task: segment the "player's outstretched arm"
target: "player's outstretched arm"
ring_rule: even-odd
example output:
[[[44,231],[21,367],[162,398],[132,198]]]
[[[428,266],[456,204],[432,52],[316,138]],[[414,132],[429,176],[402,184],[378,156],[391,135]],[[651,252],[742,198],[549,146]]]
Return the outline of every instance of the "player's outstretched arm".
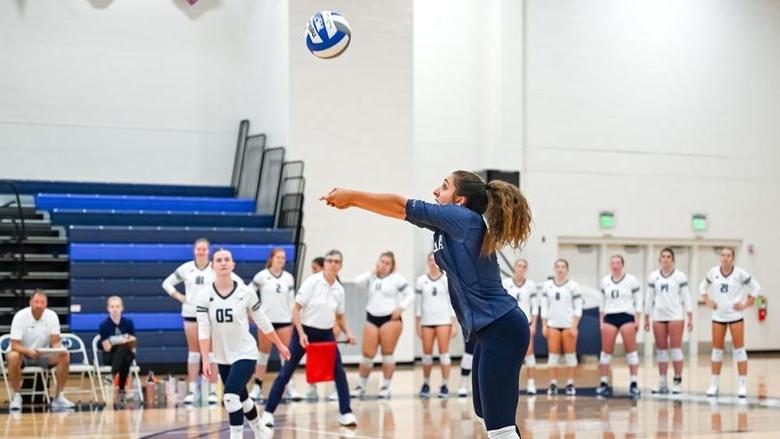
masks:
[[[378,214],[402,220],[406,218],[406,197],[395,194],[381,194],[357,191],[339,188],[335,188],[326,195],[320,197],[320,201],[325,201],[328,206],[334,207],[340,209],[345,209],[351,207],[357,207]]]

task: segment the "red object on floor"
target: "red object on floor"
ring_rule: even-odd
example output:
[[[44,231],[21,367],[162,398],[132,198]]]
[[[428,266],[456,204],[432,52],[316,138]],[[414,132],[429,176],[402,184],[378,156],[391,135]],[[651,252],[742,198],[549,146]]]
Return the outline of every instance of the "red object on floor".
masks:
[[[337,348],[336,342],[318,342],[316,343],[309,343],[306,349],[307,356],[306,369],[306,379],[309,384],[320,382],[335,381],[335,367]]]

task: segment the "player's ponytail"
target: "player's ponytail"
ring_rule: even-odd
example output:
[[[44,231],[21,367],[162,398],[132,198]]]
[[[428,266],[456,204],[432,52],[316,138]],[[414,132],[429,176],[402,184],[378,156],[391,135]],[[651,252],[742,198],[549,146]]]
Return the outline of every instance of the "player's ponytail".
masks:
[[[530,234],[530,227],[532,218],[530,209],[526,199],[518,187],[509,183],[497,180],[486,183],[477,174],[467,171],[454,171],[455,195],[466,198],[465,207],[483,215],[487,223],[487,230],[483,238],[481,249],[481,256],[487,256],[507,245],[516,249],[522,246]]]

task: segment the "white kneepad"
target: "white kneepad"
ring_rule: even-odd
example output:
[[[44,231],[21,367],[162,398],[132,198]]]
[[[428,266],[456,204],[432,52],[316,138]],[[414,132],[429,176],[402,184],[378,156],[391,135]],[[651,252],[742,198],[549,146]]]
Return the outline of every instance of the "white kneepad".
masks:
[[[382,363],[385,364],[395,364],[394,356],[392,354],[390,355],[384,355],[383,353],[382,358]]]
[[[237,411],[242,410],[242,404],[240,400],[239,395],[232,393],[224,393],[223,400],[225,408],[230,414]]]
[[[472,368],[473,362],[473,356],[472,354],[464,353],[462,357],[460,367],[464,369],[470,370]]]
[[[449,354],[447,353],[443,354],[440,354],[439,357],[439,361],[441,365],[450,365],[451,363],[451,358]]]
[[[639,356],[637,351],[633,351],[626,354],[627,362],[629,365],[634,366],[639,364],[640,360],[639,361]]]
[[[681,348],[673,348],[671,351],[671,357],[672,361],[677,362],[682,361],[684,360],[684,356],[683,352]]]
[[[657,358],[658,363],[665,363],[669,361],[669,350],[665,349],[658,349],[656,354]]]
[[[557,354],[549,354],[548,356],[548,360],[547,364],[550,366],[557,366],[559,363],[560,355],[556,353]]]
[[[433,364],[433,359],[432,355],[424,355],[426,354],[422,355],[422,365],[427,366],[428,366]]]
[[[267,366],[268,363],[270,358],[270,353],[268,353],[258,352],[257,361],[258,365],[263,366]]]
[[[734,357],[737,362],[742,362],[747,361],[748,357],[747,354],[746,349],[747,348],[744,347],[740,348],[734,349]]]
[[[250,398],[245,399],[247,400],[242,401],[242,408],[244,413],[252,412],[250,411],[255,408],[256,408],[254,401]]]
[[[361,362],[362,365],[370,368],[371,367],[373,366],[373,358],[363,356]]]
[[[723,356],[723,350],[721,349],[714,348],[712,349],[711,358],[712,362],[722,362]]]
[[[524,360],[525,365],[528,367],[535,367],[536,365],[535,357],[532,353],[531,355],[527,355]]]
[[[599,359],[599,364],[602,365],[608,365],[611,363],[612,355],[603,351],[601,351]]]
[[[199,352],[188,352],[188,356],[187,363],[190,364],[200,364],[200,362],[201,356]]]
[[[566,365],[569,367],[575,367],[579,364],[578,363],[577,357],[575,353],[566,353],[565,356]]]

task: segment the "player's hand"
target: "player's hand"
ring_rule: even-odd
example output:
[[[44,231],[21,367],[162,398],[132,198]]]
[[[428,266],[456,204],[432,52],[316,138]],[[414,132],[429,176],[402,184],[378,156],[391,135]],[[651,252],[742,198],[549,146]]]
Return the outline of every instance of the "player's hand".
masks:
[[[187,303],[186,302],[186,296],[183,294],[177,291],[172,294],[172,296],[173,298],[183,304]]]
[[[418,337],[418,338],[422,338],[422,328],[421,324],[417,324],[416,327],[416,333]]]
[[[714,310],[717,310],[718,307],[716,302],[710,299],[707,304],[708,307]]]
[[[458,332],[453,325],[450,330],[451,332],[450,338],[453,339],[457,336],[457,332]]]
[[[542,330],[542,334],[545,339],[547,339],[549,334],[549,330],[547,325],[543,325]]]
[[[644,328],[645,332],[649,332],[650,328],[650,323],[648,319],[645,319],[645,321]]]
[[[208,356],[204,356],[202,360],[202,374],[206,377],[210,379],[212,376],[212,370]]]
[[[348,334],[347,335],[347,340],[348,344],[352,345],[356,345],[357,343],[357,337],[350,333]]]
[[[309,344],[308,337],[305,333],[301,333],[303,334],[299,334],[300,344],[302,348],[303,346],[304,350],[308,345]]]
[[[737,311],[741,311],[745,309],[746,308],[744,304],[741,302],[739,302],[733,305],[733,309]]]
[[[287,347],[280,343],[280,344],[276,346],[278,351],[281,358],[285,360],[289,360],[291,356],[289,349]]]
[[[578,335],[578,328],[575,326],[574,326],[570,329],[570,333],[575,339]]]
[[[693,329],[693,320],[691,319],[689,319],[687,324],[687,328],[690,333]]]
[[[334,188],[326,195],[320,197],[320,201],[325,201],[327,206],[334,207],[340,209],[345,209],[351,207],[350,191],[345,189],[339,188]]]
[[[536,325],[532,325],[534,324],[530,325],[529,330],[530,334],[530,338],[533,339],[535,337],[536,329]]]
[[[29,353],[28,357],[31,359],[37,359],[39,356],[39,351],[36,349],[31,349],[30,351],[29,349]]]
[[[391,316],[391,320],[399,320],[401,319],[401,315],[403,312],[403,308],[397,308],[392,312]]]

